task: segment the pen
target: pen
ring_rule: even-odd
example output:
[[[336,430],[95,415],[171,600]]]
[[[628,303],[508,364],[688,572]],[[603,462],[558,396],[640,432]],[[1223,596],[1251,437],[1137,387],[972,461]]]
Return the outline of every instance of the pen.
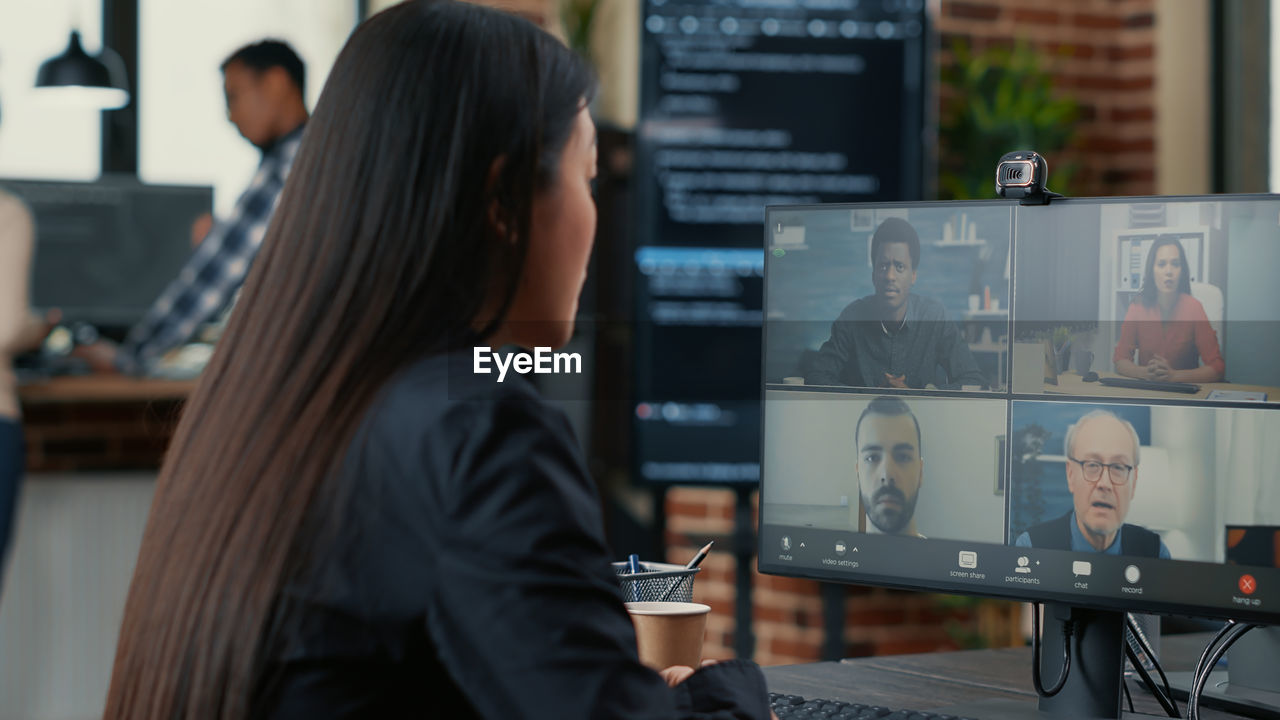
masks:
[[[641,572],[639,564],[638,555],[633,553],[629,555],[628,562],[628,572],[631,574],[635,574]]]
[[[701,548],[698,552],[683,569],[688,570],[696,569],[700,563],[704,560],[715,541],[711,541]],[[665,601],[679,588],[683,586],[687,580],[691,588],[692,576],[690,575],[678,579],[672,584],[667,589],[659,599]]]
[[[698,552],[689,562],[685,567],[685,569],[692,569],[697,567],[705,558],[714,543],[714,539],[701,548]]]

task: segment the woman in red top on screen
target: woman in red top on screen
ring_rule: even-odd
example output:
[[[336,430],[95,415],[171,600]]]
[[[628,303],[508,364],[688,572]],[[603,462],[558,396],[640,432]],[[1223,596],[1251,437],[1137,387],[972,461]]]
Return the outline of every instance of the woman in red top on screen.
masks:
[[[1113,358],[1117,372],[1128,377],[1161,381],[1210,383],[1222,380],[1225,370],[1225,361],[1220,351],[1217,337],[1200,302],[1191,296],[1185,252],[1177,239],[1165,237],[1156,240],[1148,255],[1141,295],[1129,305]],[[1136,348],[1137,362],[1132,359]]]

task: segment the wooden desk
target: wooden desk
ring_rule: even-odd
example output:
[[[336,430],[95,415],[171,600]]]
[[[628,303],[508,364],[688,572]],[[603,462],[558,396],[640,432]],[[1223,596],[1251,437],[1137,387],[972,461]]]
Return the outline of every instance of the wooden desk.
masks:
[[[1034,708],[1036,697],[1032,684],[1030,647],[848,659],[840,661],[763,668],[770,692],[867,704],[878,704],[893,709],[932,710],[988,700],[1024,700],[1029,708]],[[1161,653],[1166,670],[1191,670],[1210,634],[1194,634],[1161,638]],[[1166,718],[1156,701],[1137,681],[1127,681],[1137,712]],[[1202,718],[1234,718],[1238,716],[1201,706]],[[1185,702],[1178,701],[1179,711],[1185,714]]]
[[[82,376],[61,376],[41,381],[20,384],[19,389],[19,399],[24,405],[29,403],[132,402],[142,402],[156,400],[184,400],[195,387],[197,380],[164,380],[140,378],[121,375],[94,375]]]
[[[1214,390],[1266,392],[1267,402],[1280,401],[1280,388],[1265,386],[1245,385],[1224,382],[1214,383],[1197,383],[1201,389],[1196,393],[1187,393],[1115,387],[1111,387],[1095,382],[1084,382],[1079,374],[1074,372],[1067,372],[1058,374],[1058,385],[1044,384],[1043,389],[1046,394],[1082,395],[1105,397],[1182,399],[1205,399]],[[1098,373],[1100,377],[1123,377],[1114,373]]]

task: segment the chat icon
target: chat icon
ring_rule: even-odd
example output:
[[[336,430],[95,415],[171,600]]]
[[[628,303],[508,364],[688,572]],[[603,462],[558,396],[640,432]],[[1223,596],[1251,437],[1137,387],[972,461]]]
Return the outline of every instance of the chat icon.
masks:
[[[1072,572],[1076,577],[1085,576],[1091,576],[1092,568],[1091,562],[1085,561],[1074,561],[1072,564]]]

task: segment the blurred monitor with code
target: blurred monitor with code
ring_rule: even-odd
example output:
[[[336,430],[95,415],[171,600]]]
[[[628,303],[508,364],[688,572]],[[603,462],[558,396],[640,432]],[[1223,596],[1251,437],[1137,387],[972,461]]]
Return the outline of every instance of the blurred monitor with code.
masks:
[[[641,71],[635,169],[636,247],[633,260],[636,300],[633,424],[634,476],[647,483],[754,484],[758,481],[760,340],[763,261],[759,230],[767,204],[912,199],[925,194],[926,76],[930,69],[925,0],[882,2],[787,0],[643,0],[640,4]]]
[[[204,186],[147,185],[130,176],[107,176],[95,182],[65,182],[0,179],[0,186],[22,199],[32,210],[36,224],[36,243],[32,284],[32,302],[37,309],[60,308],[67,322],[84,321],[99,327],[107,336],[121,336],[135,323],[176,276],[192,252],[191,227],[200,216],[212,210],[212,188]]]

